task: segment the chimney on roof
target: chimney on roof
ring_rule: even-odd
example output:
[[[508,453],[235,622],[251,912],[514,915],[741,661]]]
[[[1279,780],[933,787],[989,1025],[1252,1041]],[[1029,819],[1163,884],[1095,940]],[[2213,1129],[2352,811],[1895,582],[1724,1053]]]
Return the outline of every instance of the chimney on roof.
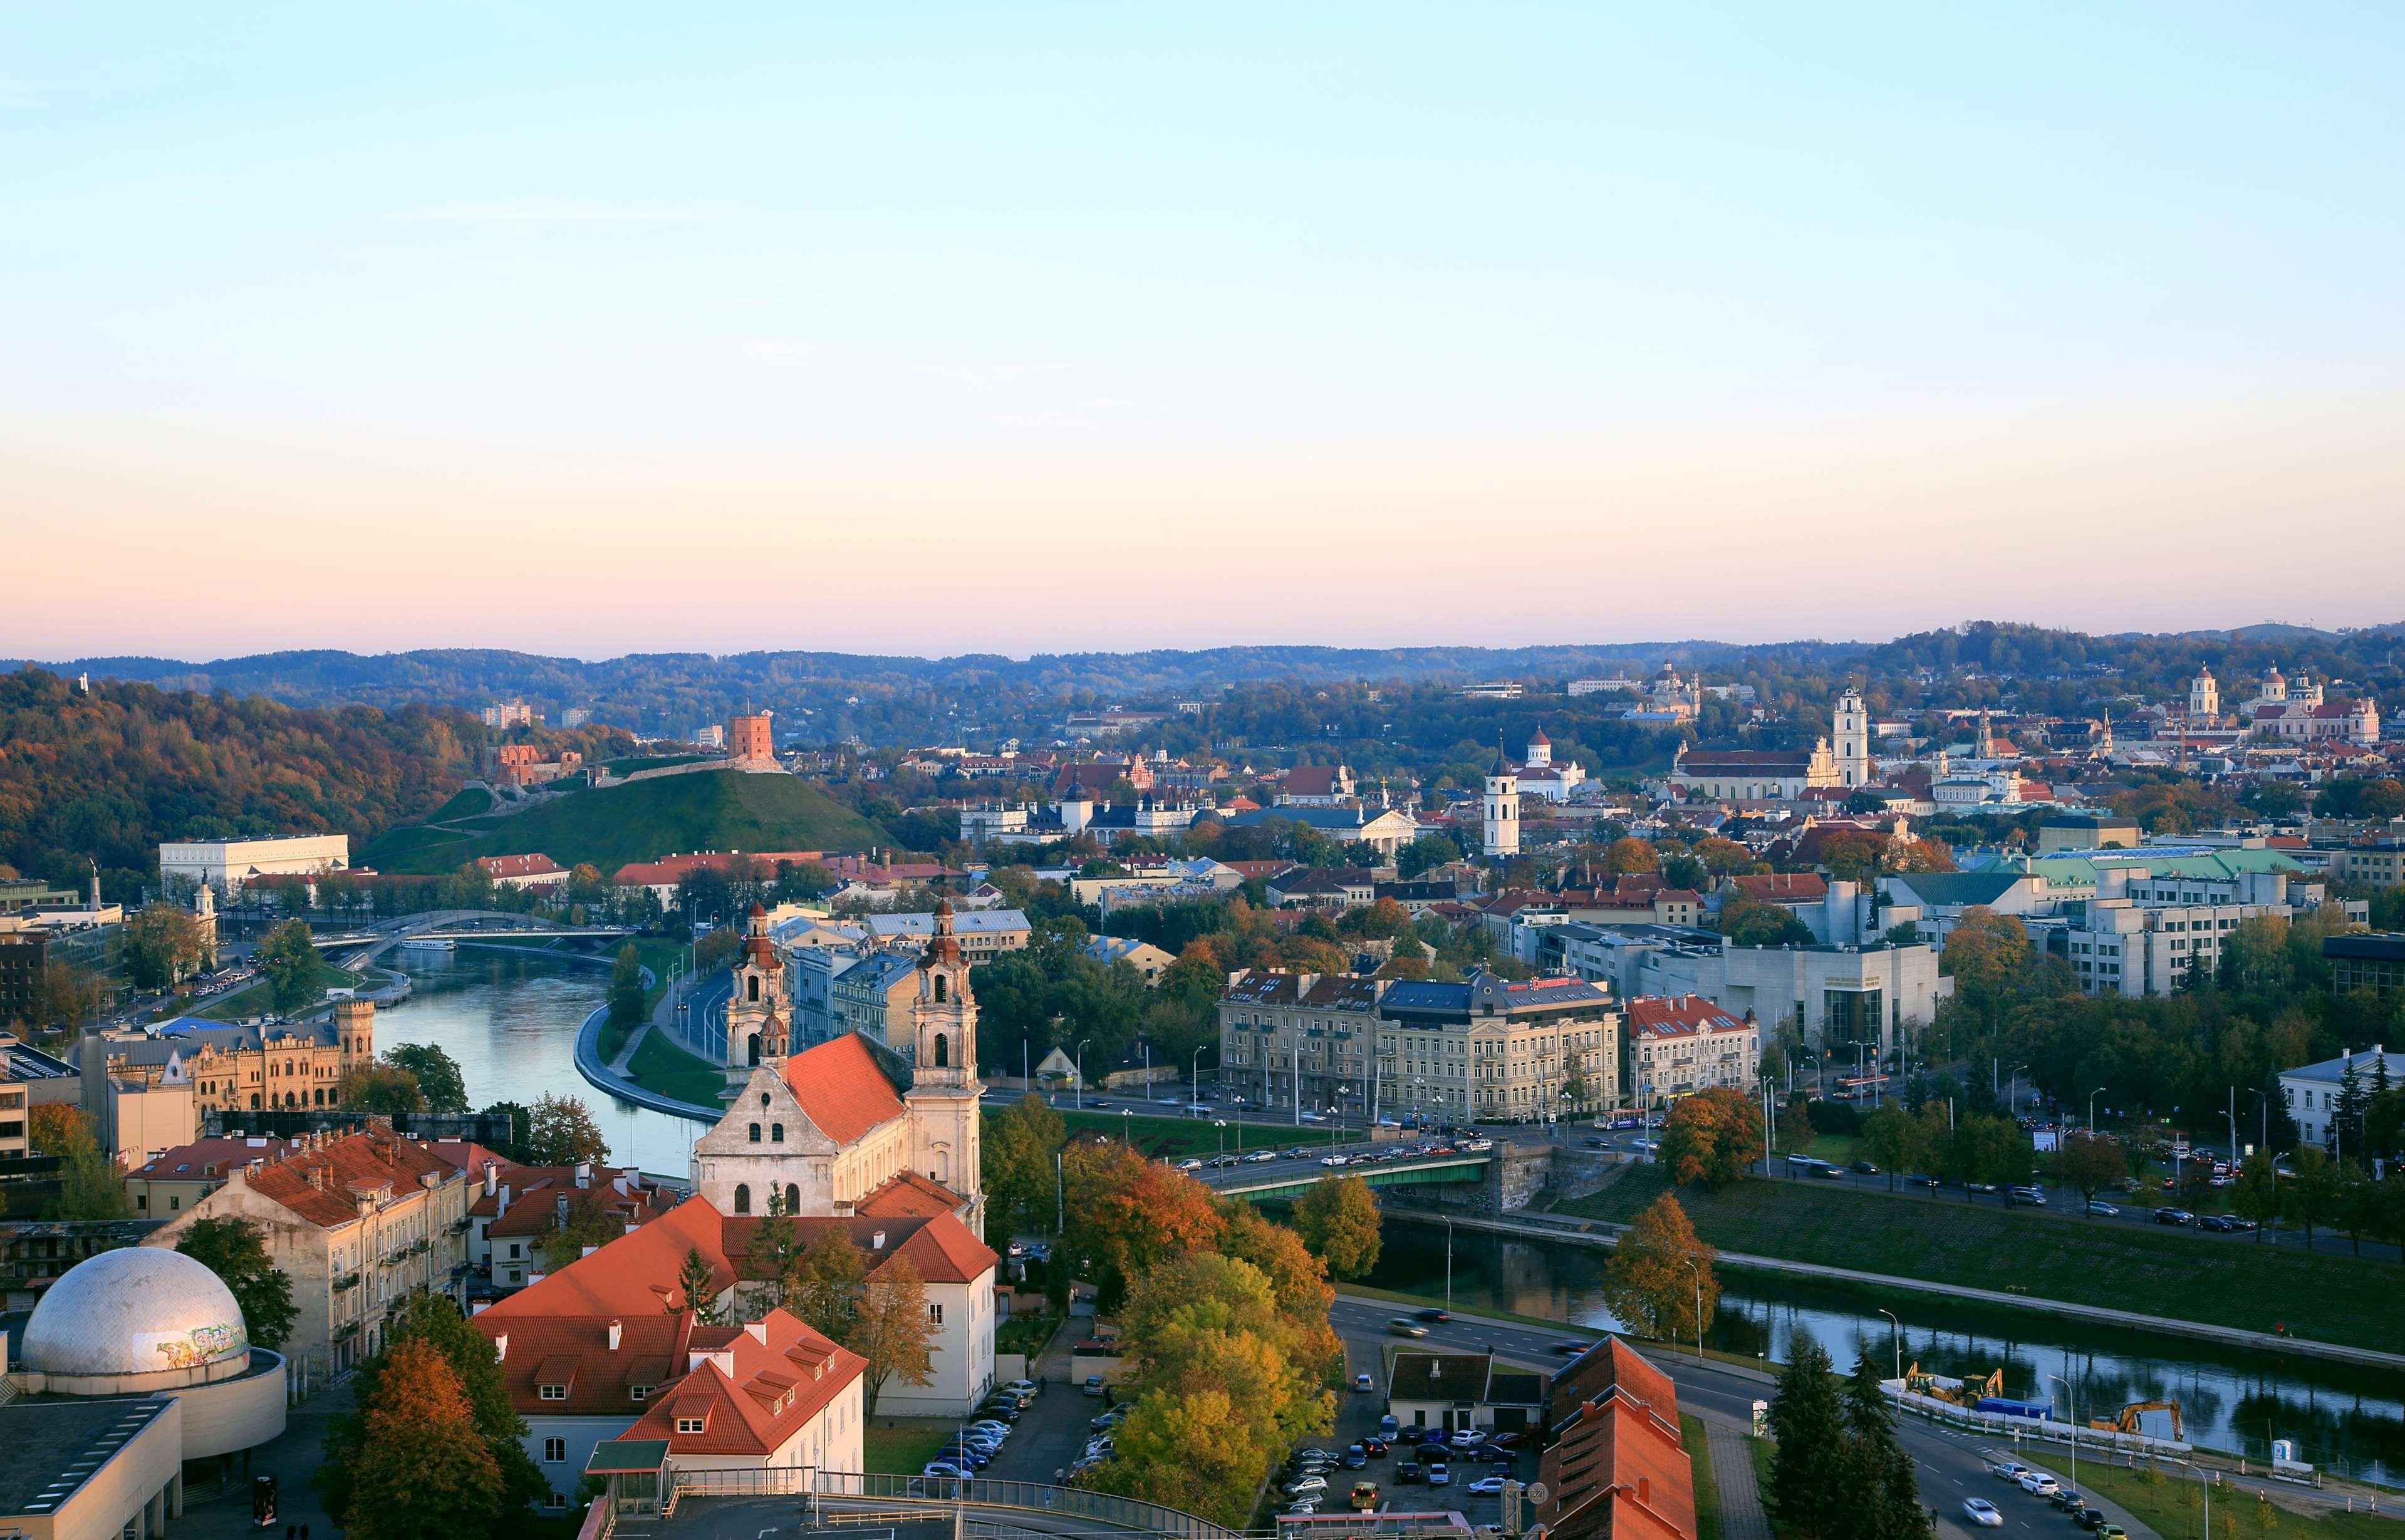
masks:
[[[1442,1376],[1442,1370],[1441,1360],[1432,1354],[1429,1359],[1429,1379],[1433,1381],[1441,1379]]]
[[[486,1196],[496,1194],[498,1183],[498,1164],[488,1160],[483,1164],[483,1186]]]
[[[504,1183],[499,1184],[498,1193],[497,1214],[506,1214],[512,1202],[513,1195],[512,1184]]]
[[[871,1251],[881,1251],[886,1243],[886,1232],[880,1229],[873,1233]]]
[[[608,1324],[607,1333],[608,1350],[614,1352],[620,1350],[623,1330],[622,1322],[613,1319]]]
[[[505,1362],[509,1347],[509,1335],[505,1332],[496,1337],[495,1342],[497,1361]]]

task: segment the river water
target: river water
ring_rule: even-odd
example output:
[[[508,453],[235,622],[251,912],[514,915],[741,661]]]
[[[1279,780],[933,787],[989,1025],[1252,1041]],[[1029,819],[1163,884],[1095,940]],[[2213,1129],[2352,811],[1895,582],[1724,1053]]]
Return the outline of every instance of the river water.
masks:
[[[507,1099],[529,1105],[545,1094],[578,1097],[591,1109],[611,1144],[611,1161],[681,1182],[690,1176],[690,1146],[707,1126],[609,1098],[584,1080],[574,1066],[573,1041],[586,1017],[604,1003],[609,970],[605,965],[470,946],[446,953],[415,950],[393,953],[390,963],[410,975],[414,988],[408,1001],[379,1014],[376,1026],[379,1049],[404,1043],[439,1045],[460,1065],[471,1108]]]
[[[2300,1458],[2340,1472],[2393,1482],[2405,1478],[2405,1385],[2396,1374],[2300,1356],[2258,1354],[2021,1313],[1964,1308],[1920,1295],[1874,1295],[1796,1281],[1728,1276],[1706,1347],[1784,1363],[1800,1338],[1816,1339],[1845,1370],[1867,1349],[1890,1375],[1899,1339],[1879,1307],[1900,1318],[1902,1362],[1957,1378],[2003,1369],[2007,1396],[2066,1406],[2053,1375],[2077,1387],[2079,1417],[2110,1416],[2130,1402],[2168,1398],[2180,1403],[2191,1441],[2263,1460],[2271,1438],[2296,1440]],[[1452,1298],[1461,1309],[1496,1309],[1604,1329],[1619,1328],[1598,1287],[1603,1253],[1556,1242],[1511,1240],[1456,1230],[1453,1243]],[[1443,1299],[1446,1271],[1444,1229],[1390,1211],[1384,1253],[1368,1283]]]
[[[1793,1281],[1731,1277],[1706,1345],[1727,1352],[1786,1361],[1799,1337],[1818,1339],[1842,1369],[1867,1348],[1891,1365],[1897,1343],[1880,1306],[1901,1318],[1903,1362],[1958,1378],[2003,1368],[2007,1395],[2040,1401],[2062,1393],[2047,1375],[2076,1384],[2080,1415],[2109,1415],[2132,1400],[2176,1399],[2195,1441],[2264,1459],[2271,1437],[2296,1440],[2300,1457],[2328,1467],[2393,1482],[2405,1479],[2405,1386],[2396,1375],[2307,1358],[2252,1353],[2010,1312],[1964,1308],[1911,1294],[1880,1296]],[[584,1018],[603,1002],[609,971],[596,964],[471,947],[446,954],[409,952],[393,959],[414,979],[412,998],[378,1016],[379,1044],[438,1043],[461,1065],[472,1106],[506,1099],[529,1104],[545,1093],[579,1096],[593,1109],[612,1144],[612,1160],[682,1181],[690,1175],[690,1146],[706,1126],[604,1097],[575,1071],[572,1043]],[[1603,1329],[1619,1325],[1600,1299],[1600,1253],[1561,1243],[1511,1240],[1457,1231],[1453,1249],[1453,1299],[1461,1309],[1495,1309]],[[1444,1231],[1394,1215],[1372,1285],[1444,1297]]]

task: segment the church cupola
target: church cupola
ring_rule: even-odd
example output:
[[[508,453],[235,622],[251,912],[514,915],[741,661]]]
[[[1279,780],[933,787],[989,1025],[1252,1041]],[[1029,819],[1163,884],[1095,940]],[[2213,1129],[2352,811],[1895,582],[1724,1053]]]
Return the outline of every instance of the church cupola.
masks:
[[[790,1051],[787,1015],[783,1009],[785,991],[784,966],[769,932],[767,911],[755,902],[747,917],[744,940],[734,962],[726,1013],[727,1070],[736,1078],[763,1062],[782,1058]]]
[[[948,901],[939,901],[934,914],[934,932],[918,966],[919,985],[914,1008],[914,1087],[958,1088],[976,1085],[976,1012],[969,982],[969,967],[954,930],[954,914]]]

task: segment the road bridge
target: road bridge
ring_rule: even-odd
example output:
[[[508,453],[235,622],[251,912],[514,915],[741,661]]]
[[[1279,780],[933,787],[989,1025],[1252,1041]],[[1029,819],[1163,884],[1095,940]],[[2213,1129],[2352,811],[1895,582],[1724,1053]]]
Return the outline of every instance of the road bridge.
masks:
[[[504,912],[453,909],[422,913],[378,924],[371,934],[341,965],[355,973],[363,972],[371,963],[404,942],[419,939],[487,940],[530,937],[569,939],[618,938],[632,932],[613,928],[574,927],[525,915]]]
[[[1259,1199],[1297,1199],[1327,1175],[1358,1176],[1371,1188],[1485,1182],[1494,1152],[1457,1151],[1448,1154],[1395,1153],[1391,1145],[1354,1145],[1331,1153],[1347,1160],[1342,1167],[1328,1164],[1330,1155],[1315,1148],[1303,1156],[1284,1155],[1273,1161],[1245,1162],[1196,1171],[1192,1174],[1217,1193]]]

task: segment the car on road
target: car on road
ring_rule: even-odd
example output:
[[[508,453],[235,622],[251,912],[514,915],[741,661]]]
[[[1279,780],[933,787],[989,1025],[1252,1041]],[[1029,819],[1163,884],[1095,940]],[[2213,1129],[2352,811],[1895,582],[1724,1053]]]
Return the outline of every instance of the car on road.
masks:
[[[1350,1506],[1357,1512],[1369,1512],[1374,1510],[1378,1502],[1379,1489],[1374,1481],[1362,1481],[1355,1484],[1349,1494]]]
[[[1081,1388],[1084,1394],[1090,1397],[1101,1398],[1105,1393],[1104,1378],[1098,1373],[1087,1377]]]
[[[2099,1199],[2090,1199],[2086,1206],[2086,1211],[2089,1216],[2117,1217],[2120,1211],[2117,1205]]]
[[[1857,1159],[1849,1163],[1848,1169],[1858,1174],[1870,1175],[1880,1175],[1880,1168],[1867,1159]]]
[[[1833,1180],[1843,1180],[1846,1174],[1845,1170],[1840,1167],[1824,1162],[1816,1164],[1810,1174],[1817,1179]]]
[[[2255,1222],[2230,1215],[2209,1215],[2201,1217],[2197,1222],[2197,1227],[2217,1233],[2245,1233],[2253,1231],[2256,1227]]]
[[[1243,1158],[1245,1163],[1265,1163],[1276,1160],[1279,1155],[1273,1150],[1261,1150],[1246,1155]]]
[[[1439,1308],[1428,1308],[1416,1311],[1416,1320],[1432,1323],[1444,1323],[1452,1319],[1449,1310]]]
[[[2153,1221],[2159,1225],[2184,1226],[2191,1225],[2195,1217],[2191,1211],[2169,1207],[2154,1210]]]
[[[1598,1136],[1588,1136],[1583,1141],[1584,1146],[1591,1149],[1607,1149],[1610,1147],[1609,1140]]]
[[[1393,1318],[1387,1322],[1387,1330],[1391,1335],[1415,1338],[1426,1338],[1429,1334],[1428,1327],[1408,1318]]]
[[[1339,1154],[1321,1157],[1318,1163],[1327,1168],[1342,1168],[1351,1164],[1351,1157]]]
[[[1963,1511],[1973,1524],[1982,1527],[2002,1527],[2004,1522],[2003,1516],[1992,1504],[1984,1499],[1973,1497],[1965,1500],[1962,1505]]]
[[[1594,1344],[1590,1342],[1566,1339],[1554,1344],[1552,1350],[1554,1353],[1568,1357],[1580,1356],[1590,1351]]]
[[[1905,1174],[1899,1179],[1904,1185],[1935,1189],[1940,1185],[1939,1178],[1918,1172]]]
[[[1368,1372],[1361,1372],[1355,1377],[1353,1388],[1356,1393],[1373,1393],[1375,1389],[1375,1382],[1373,1375]]]
[[[2020,1477],[2029,1473],[2030,1468],[2016,1462],[2005,1459],[1990,1466],[1990,1473],[2003,1480],[2018,1483]]]
[[[2018,1483],[2024,1491],[2042,1497],[2050,1495],[2059,1489],[2060,1484],[2056,1477],[2045,1472],[2032,1471],[2020,1477]]]
[[[2046,1200],[2042,1191],[2033,1185],[2018,1185],[2008,1188],[2008,1196],[2013,1201],[2032,1206],[2047,1207]]]
[[[1489,1476],[1471,1482],[1466,1490],[1474,1494],[1487,1494],[1499,1493],[1505,1482],[1501,1477]]]
[[[1181,1172],[1190,1172],[1199,1170],[1203,1168],[1203,1162],[1199,1158],[1190,1157],[1177,1162],[1175,1169]]]
[[[1386,1457],[1391,1447],[1387,1439],[1375,1435],[1365,1435],[1360,1442],[1360,1446],[1371,1459],[1381,1459]]]

